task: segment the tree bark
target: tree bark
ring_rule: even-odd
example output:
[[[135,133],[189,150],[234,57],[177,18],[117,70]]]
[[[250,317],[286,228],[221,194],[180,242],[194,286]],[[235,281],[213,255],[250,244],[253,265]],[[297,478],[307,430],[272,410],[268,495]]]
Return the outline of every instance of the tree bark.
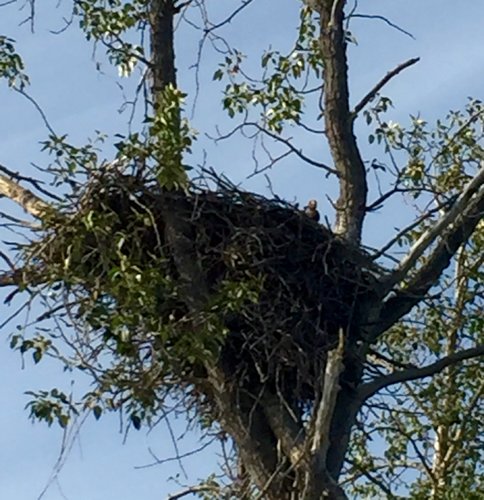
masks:
[[[320,0],[318,6],[320,18],[320,44],[324,67],[324,114],[326,133],[335,167],[338,172],[340,191],[336,206],[336,217],[335,232],[347,240],[356,244],[360,242],[365,214],[368,190],[365,167],[359,151],[353,129],[353,121],[349,106],[348,74],[346,51],[345,31],[343,26],[345,1],[334,0]]]
[[[176,87],[177,82],[176,73],[174,42],[174,17],[177,12],[174,0],[151,0],[149,7],[150,38],[151,54],[152,94],[154,107],[159,105],[158,100],[161,93],[166,86],[170,84]]]

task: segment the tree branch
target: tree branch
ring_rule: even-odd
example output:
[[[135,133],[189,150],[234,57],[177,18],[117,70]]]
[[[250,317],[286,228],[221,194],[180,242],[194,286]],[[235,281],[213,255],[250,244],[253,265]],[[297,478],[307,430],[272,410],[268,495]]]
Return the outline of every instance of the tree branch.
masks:
[[[447,367],[464,360],[473,358],[484,355],[484,344],[479,346],[454,353],[439,360],[429,365],[422,367],[414,367],[404,370],[395,372],[391,374],[379,378],[371,382],[362,385],[358,390],[359,395],[362,401],[367,399],[384,388],[392,385],[428,377],[440,372]]]
[[[0,196],[5,196],[19,205],[29,214],[36,218],[41,219],[47,215],[53,208],[29,190],[23,187],[16,181],[0,173]],[[11,177],[15,177],[15,175],[12,171]]]
[[[387,18],[383,16],[379,15],[375,15],[358,13],[354,13],[349,16],[349,18],[353,18],[374,19],[382,21],[391,27],[411,38],[415,40],[414,35],[392,22]]]
[[[215,486],[211,485],[205,485],[201,484],[201,485],[192,486],[174,494],[169,495],[166,500],[178,500],[186,496],[191,495],[202,493],[207,493],[209,492],[215,495],[219,492],[219,488]]]
[[[442,273],[450,264],[452,258],[458,249],[471,235],[484,214],[484,188],[478,195],[474,197],[460,214],[451,223],[449,220],[449,227],[444,229],[439,242],[425,260],[425,264],[420,267],[401,289],[396,291],[378,307],[379,313],[369,330],[368,339],[371,343],[383,332],[389,328],[397,321],[411,310],[428,292],[437,281]],[[390,283],[395,284],[394,275],[390,275]],[[387,293],[388,285],[384,283],[383,293]]]
[[[324,385],[321,400],[317,408],[314,425],[313,437],[310,450],[317,463],[324,467],[326,462],[326,454],[329,443],[329,431],[336,401],[337,395],[340,389],[339,380],[343,367],[344,341],[344,335],[341,330],[340,334],[338,346],[334,349],[328,352],[328,356],[326,366],[324,380]]]
[[[327,464],[327,456],[330,445],[330,430],[334,414],[338,394],[341,388],[339,383],[341,374],[344,368],[343,361],[345,342],[344,332],[341,330],[339,334],[339,341],[337,347],[328,352],[324,380],[324,384],[320,402],[315,410],[314,417],[311,428],[312,440],[310,447],[311,464],[307,475],[305,489],[307,492],[305,498],[320,498],[325,488],[336,480],[328,473]],[[341,489],[336,498],[345,498]],[[337,486],[335,482],[333,486]]]
[[[261,399],[262,407],[270,426],[279,442],[284,455],[286,455],[291,463],[295,468],[304,457],[306,449],[304,445],[305,437],[304,429],[301,423],[295,420],[285,406],[285,402],[281,400],[282,396],[278,397],[272,394],[266,392]]]
[[[260,132],[264,134],[278,142],[285,145],[290,151],[298,156],[302,160],[312,166],[322,169],[327,172],[327,175],[338,175],[338,171],[335,169],[323,163],[315,161],[307,156],[299,149],[291,143],[291,139],[282,137],[279,135],[271,132],[260,125],[256,122],[246,122],[241,125],[241,128],[250,127],[254,127]]]
[[[176,87],[176,73],[174,43],[174,30],[173,21],[176,14],[175,0],[153,0],[149,2],[150,8],[149,18],[150,30],[152,85],[151,91],[154,103],[157,104],[162,91],[166,86],[170,84]]]
[[[355,119],[359,113],[369,102],[373,100],[376,95],[391,79],[397,75],[402,71],[407,68],[419,62],[420,58],[412,58],[401,64],[386,74],[363,98],[355,107],[352,113],[352,119]]]
[[[16,271],[13,271],[9,272],[4,272],[0,274],[0,287],[12,286],[16,286],[20,283],[21,279],[20,273]]]
[[[320,0],[318,6],[320,17],[320,39],[321,55],[324,65],[324,113],[326,133],[335,167],[339,174],[340,193],[336,206],[336,215],[335,232],[353,243],[358,243],[361,239],[362,226],[366,211],[367,183],[365,167],[357,146],[349,104],[345,31],[343,26],[344,14],[343,9],[345,2],[340,0],[331,1],[327,0]]]
[[[456,223],[458,218],[465,217],[466,207],[475,194],[477,199],[484,199],[484,190],[479,190],[484,183],[484,164],[477,174],[468,184],[449,210],[417,240],[407,255],[403,259],[387,280],[385,284],[386,289],[389,290],[397,283],[406,277],[408,273],[416,264],[419,259],[433,242],[443,233],[446,228]]]
[[[400,240],[400,238],[417,227],[436,213],[446,208],[452,204],[452,200],[448,200],[427,211],[422,215],[418,217],[415,221],[411,223],[399,231],[393,236],[391,240],[387,242],[384,246],[379,249],[372,255],[372,259],[375,260],[386,253],[386,252]],[[398,260],[395,261],[398,263]]]

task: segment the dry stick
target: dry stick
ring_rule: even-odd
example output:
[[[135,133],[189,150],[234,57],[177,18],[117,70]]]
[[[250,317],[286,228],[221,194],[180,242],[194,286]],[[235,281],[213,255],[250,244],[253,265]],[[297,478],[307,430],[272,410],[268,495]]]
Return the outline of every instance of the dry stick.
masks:
[[[412,58],[401,64],[386,74],[365,96],[355,107],[351,114],[353,121],[359,113],[376,95],[391,79],[397,75],[406,68],[411,66],[419,62],[420,58]]]

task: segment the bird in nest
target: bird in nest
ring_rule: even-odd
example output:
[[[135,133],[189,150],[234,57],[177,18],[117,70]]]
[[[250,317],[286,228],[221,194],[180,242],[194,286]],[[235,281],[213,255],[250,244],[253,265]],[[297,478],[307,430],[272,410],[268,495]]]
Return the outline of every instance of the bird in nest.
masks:
[[[305,213],[308,217],[318,223],[320,219],[320,215],[318,210],[317,209],[317,201],[315,200],[310,200],[305,208]]]

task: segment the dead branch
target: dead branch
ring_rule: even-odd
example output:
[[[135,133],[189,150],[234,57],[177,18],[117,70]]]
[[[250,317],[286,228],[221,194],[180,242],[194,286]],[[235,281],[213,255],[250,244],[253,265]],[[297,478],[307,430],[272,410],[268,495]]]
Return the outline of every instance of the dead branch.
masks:
[[[339,379],[344,367],[343,360],[345,341],[344,331],[340,330],[338,345],[332,350],[328,352],[327,362],[325,370],[324,381],[324,385],[321,399],[315,410],[315,418],[313,424],[312,435],[312,440],[310,448],[310,453],[312,460],[312,465],[311,469],[308,473],[306,487],[309,491],[318,490],[317,484],[324,478],[328,482],[326,465],[327,463],[327,454],[330,444],[330,430],[338,393],[340,389]]]

